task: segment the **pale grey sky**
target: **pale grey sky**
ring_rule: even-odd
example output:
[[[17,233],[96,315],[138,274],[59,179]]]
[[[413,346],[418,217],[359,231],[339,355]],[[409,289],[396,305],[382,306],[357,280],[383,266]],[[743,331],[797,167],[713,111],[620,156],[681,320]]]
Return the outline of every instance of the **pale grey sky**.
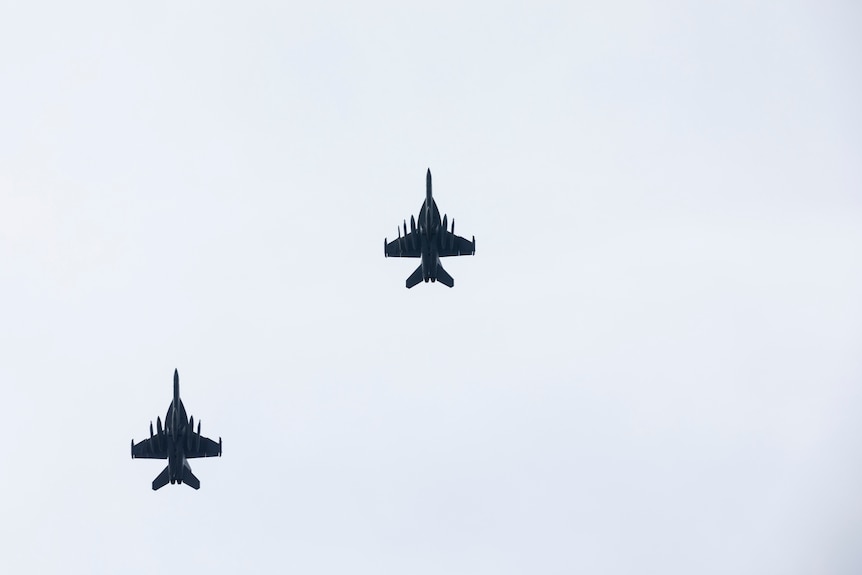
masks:
[[[854,574],[862,571],[862,214],[861,9],[853,2],[605,2],[498,2],[372,3],[190,2],[0,2],[0,462],[0,571],[10,573],[292,572],[314,574]],[[209,436],[224,438],[224,458],[194,463],[202,488],[149,489],[162,463],[130,460],[128,447],[169,404],[173,368],[179,368],[184,402]],[[477,238],[477,255],[445,263],[457,286],[403,286],[417,262],[383,258],[382,243],[422,202],[428,166],[440,209],[456,219],[459,233]]]

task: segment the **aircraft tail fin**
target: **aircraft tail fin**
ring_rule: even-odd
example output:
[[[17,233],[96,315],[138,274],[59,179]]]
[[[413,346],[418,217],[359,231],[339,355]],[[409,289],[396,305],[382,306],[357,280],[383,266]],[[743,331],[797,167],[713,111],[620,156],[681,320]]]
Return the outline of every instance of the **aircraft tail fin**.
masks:
[[[188,466],[184,466],[183,473],[182,482],[197,490],[200,488],[200,482],[198,478],[193,474],[191,470]]]
[[[413,287],[424,280],[423,275],[422,266],[420,265],[406,281],[406,286],[408,289]]]
[[[437,281],[451,288],[454,286],[454,280],[445,270],[442,265],[438,263],[437,268]]]
[[[169,467],[165,467],[165,469],[153,480],[152,485],[152,490],[157,490],[166,485],[169,481]]]

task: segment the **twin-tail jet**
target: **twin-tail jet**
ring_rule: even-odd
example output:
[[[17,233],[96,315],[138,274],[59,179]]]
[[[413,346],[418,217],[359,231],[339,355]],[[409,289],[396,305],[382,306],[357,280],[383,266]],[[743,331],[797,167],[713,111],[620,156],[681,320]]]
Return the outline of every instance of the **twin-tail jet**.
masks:
[[[406,281],[406,287],[411,288],[420,282],[437,281],[451,288],[454,284],[454,279],[443,269],[439,258],[444,257],[475,254],[476,246],[475,236],[470,240],[454,235],[454,217],[450,231],[447,225],[447,216],[443,215],[442,222],[438,208],[432,197],[432,180],[429,168],[426,178],[426,197],[420,209],[418,219],[411,216],[409,233],[405,219],[403,226],[403,237],[399,226],[397,239],[392,242],[384,241],[384,253],[386,257],[400,257],[421,258],[421,264]]]
[[[154,435],[152,421],[149,429],[150,437],[136,444],[133,439],[131,445],[131,455],[133,459],[140,458],[167,459],[169,465],[152,481],[152,489],[157,490],[169,483],[174,484],[184,483],[197,490],[201,483],[191,470],[187,459],[205,457],[222,456],[222,439],[217,442],[201,436],[201,424],[198,420],[197,431],[195,431],[193,417],[187,417],[186,411],[179,396],[179,381],[178,370],[174,371],[173,399],[167,411],[163,430],[161,420],[157,418],[157,430]]]

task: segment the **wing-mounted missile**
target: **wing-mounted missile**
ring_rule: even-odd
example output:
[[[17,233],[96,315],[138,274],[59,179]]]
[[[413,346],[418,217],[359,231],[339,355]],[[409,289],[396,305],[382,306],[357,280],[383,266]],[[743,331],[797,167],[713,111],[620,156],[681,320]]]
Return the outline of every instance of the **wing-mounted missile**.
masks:
[[[402,238],[400,228],[398,230],[398,243],[399,255],[403,254],[404,248],[403,242]]]
[[[415,219],[413,215],[411,215],[411,221],[410,223],[411,233],[415,234],[416,232],[416,226]]]
[[[158,444],[161,450],[162,444],[163,440],[164,442],[163,435],[163,431],[161,422],[160,417],[157,417],[156,427]]]
[[[219,437],[219,452],[218,454],[220,458],[222,455],[222,439],[223,438]]]
[[[452,234],[449,238],[449,249],[451,250],[455,249],[455,218],[452,218]]]
[[[198,423],[196,439],[195,451],[196,453],[200,453],[201,434],[201,422],[199,419]]]
[[[151,421],[150,423],[149,431],[150,433],[150,438],[149,436],[150,441],[148,443],[149,450],[151,454],[155,452],[155,448],[154,444],[155,442],[153,436],[153,426]]]
[[[135,458],[134,451],[134,439],[132,439],[131,442],[131,458],[133,459]]]
[[[451,231],[450,244],[449,248],[452,249],[454,248],[455,238],[456,240],[455,231],[455,221],[453,216]]]
[[[476,249],[476,243],[475,236],[473,236],[472,239],[472,255],[475,255]]]
[[[444,214],[442,222],[442,227],[445,232],[448,228],[447,221],[447,214]]]
[[[404,237],[406,238],[408,234],[407,229],[406,218],[403,222]]]
[[[188,424],[187,441],[187,449],[190,451],[193,445],[194,427],[194,419],[192,415]]]
[[[387,247],[388,243],[387,238],[384,238],[384,256],[387,257],[388,257]]]

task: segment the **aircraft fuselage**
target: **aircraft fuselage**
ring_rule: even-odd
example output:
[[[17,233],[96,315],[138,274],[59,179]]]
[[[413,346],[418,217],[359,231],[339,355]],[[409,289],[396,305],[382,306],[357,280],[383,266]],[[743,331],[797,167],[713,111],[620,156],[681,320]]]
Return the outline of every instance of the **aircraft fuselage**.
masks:
[[[182,401],[179,395],[179,382],[178,373],[175,372],[173,391],[173,398],[165,417],[167,436],[167,455],[170,483],[182,483],[183,473],[183,468],[188,466],[187,459],[185,455],[185,446],[188,440],[187,434],[194,431],[189,427],[189,420]]]
[[[437,268],[440,262],[439,257],[438,235],[441,225],[441,219],[438,207],[432,196],[432,190],[431,175],[429,170],[426,179],[426,198],[420,209],[419,216],[419,233],[421,257],[421,263],[424,281],[436,281],[437,275]]]

